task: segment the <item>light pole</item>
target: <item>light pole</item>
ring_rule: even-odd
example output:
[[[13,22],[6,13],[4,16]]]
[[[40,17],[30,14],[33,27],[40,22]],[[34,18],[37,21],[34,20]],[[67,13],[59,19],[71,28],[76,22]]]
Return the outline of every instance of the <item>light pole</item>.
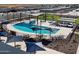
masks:
[[[41,22],[43,21],[40,21],[40,41],[41,39],[41,25],[42,23]]]
[[[49,37],[50,36],[51,39],[51,34],[52,30],[53,29],[49,28],[50,33]]]
[[[37,16],[37,26],[38,24],[38,20],[39,16]]]
[[[46,20],[47,15],[46,17],[46,11],[45,14],[45,23],[47,19]]]
[[[21,22],[22,14],[20,11],[20,16],[19,17]]]
[[[28,9],[29,13],[28,15],[29,17],[29,22],[30,24],[31,14],[31,9]]]

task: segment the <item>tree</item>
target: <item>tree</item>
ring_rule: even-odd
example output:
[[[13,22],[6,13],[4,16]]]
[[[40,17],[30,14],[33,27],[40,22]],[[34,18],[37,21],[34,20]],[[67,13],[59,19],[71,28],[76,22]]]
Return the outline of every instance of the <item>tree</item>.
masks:
[[[55,19],[57,26],[59,22],[60,23],[61,20],[60,19],[61,17],[57,15],[53,15],[53,16],[54,21]]]
[[[46,14],[46,16],[43,14],[42,13],[39,17],[40,20],[45,20],[46,17],[46,20],[54,20],[58,23],[57,24],[60,22],[60,18],[62,17],[52,14],[54,15],[50,14]]]
[[[44,16],[45,18],[45,23],[47,19],[47,16],[46,11]]]
[[[39,15],[39,18],[40,20],[44,20],[45,18],[44,14],[40,14],[42,15]]]
[[[49,14],[47,14],[47,20],[53,20],[53,15]]]
[[[45,15],[43,14],[42,13],[39,17],[40,20],[46,20],[44,21],[48,20],[52,20],[53,19],[53,15],[51,14],[45,13]]]

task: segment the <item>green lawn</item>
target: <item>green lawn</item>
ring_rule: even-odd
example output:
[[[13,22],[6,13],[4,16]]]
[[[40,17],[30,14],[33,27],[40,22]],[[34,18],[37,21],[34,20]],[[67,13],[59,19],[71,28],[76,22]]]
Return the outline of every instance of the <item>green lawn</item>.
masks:
[[[49,20],[53,20],[57,22],[58,23],[60,23],[61,19],[61,17],[56,15],[47,13],[46,15],[44,14],[39,15],[38,19],[41,20],[46,20],[44,21]]]

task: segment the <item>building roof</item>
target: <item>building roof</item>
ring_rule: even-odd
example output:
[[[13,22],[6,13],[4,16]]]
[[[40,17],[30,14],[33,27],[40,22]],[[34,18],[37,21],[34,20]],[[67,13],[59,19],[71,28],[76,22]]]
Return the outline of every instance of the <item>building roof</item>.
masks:
[[[6,44],[2,42],[0,42],[0,54],[21,54],[25,53],[25,52],[19,49]]]

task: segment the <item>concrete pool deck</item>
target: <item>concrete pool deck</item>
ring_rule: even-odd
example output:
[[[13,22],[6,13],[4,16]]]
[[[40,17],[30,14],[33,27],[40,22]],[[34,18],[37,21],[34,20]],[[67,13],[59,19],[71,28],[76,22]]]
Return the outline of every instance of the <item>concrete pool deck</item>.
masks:
[[[46,26],[47,27],[60,29],[57,33],[50,35],[53,36],[58,36],[63,35],[65,39],[66,38],[68,37],[66,36],[70,35],[68,34],[72,32],[72,28],[61,27],[55,26],[49,24],[48,21],[47,22],[43,22],[42,21],[41,26]],[[7,29],[11,31],[14,31],[18,33],[25,34],[33,34],[34,36],[34,33],[25,32],[17,29],[13,27],[14,24],[19,23],[21,22],[15,22],[17,23],[12,23],[7,25]],[[38,22],[38,26],[40,26],[40,22]],[[23,22],[23,21],[22,20],[22,22]]]

